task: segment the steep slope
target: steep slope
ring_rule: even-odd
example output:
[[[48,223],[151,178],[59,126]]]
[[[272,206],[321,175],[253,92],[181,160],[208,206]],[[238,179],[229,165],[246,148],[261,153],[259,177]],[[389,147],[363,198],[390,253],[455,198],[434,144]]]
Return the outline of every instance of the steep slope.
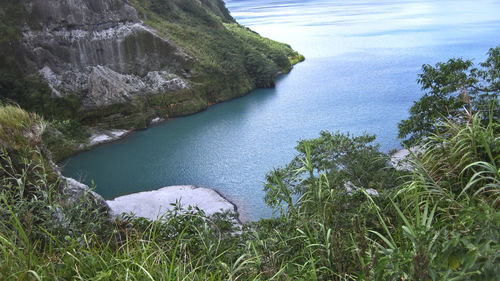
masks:
[[[81,125],[92,127],[130,129],[144,128],[155,117],[165,118],[194,113],[204,109],[210,104],[241,96],[256,87],[273,87],[276,73],[290,71],[291,63],[301,59],[289,46],[266,39],[236,23],[220,0],[7,0],[0,3],[0,93],[3,99],[13,100],[28,110],[37,112],[52,120],[70,120],[73,127]]]

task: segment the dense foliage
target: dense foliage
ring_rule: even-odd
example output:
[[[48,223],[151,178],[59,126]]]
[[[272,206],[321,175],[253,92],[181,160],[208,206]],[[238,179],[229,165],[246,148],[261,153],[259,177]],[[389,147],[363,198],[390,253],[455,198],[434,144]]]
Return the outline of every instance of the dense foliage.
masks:
[[[463,116],[465,112],[473,113],[478,112],[483,120],[488,120],[488,112],[492,112],[495,121],[500,121],[500,105],[499,101],[500,89],[500,46],[489,50],[487,59],[476,67],[471,60],[465,60],[460,58],[438,63],[434,66],[424,65],[418,81],[426,92],[410,109],[410,117],[406,120],[401,121],[399,125],[399,137],[408,139],[403,142],[407,145],[414,145],[430,134],[434,133],[446,119]]]
[[[145,22],[173,40],[200,62],[196,70],[201,75],[200,80],[205,80],[210,92],[219,92],[217,96],[209,97],[217,101],[225,99],[236,92],[245,93],[254,87],[269,87],[274,85],[274,79],[279,71],[289,72],[292,64],[304,59],[303,57],[293,51],[290,46],[261,37],[254,32],[237,24],[229,14],[222,1],[218,0],[214,1],[178,0],[167,1],[163,0],[135,0],[131,2]]]
[[[266,201],[270,206],[278,206],[284,201],[289,207],[293,206],[293,196],[298,196],[309,190],[311,185],[316,184],[317,178],[314,176],[322,173],[328,182],[328,188],[338,190],[363,188],[381,190],[394,187],[397,183],[392,180],[398,177],[393,175],[396,171],[387,164],[389,160],[387,155],[379,151],[379,146],[372,144],[376,136],[366,135],[355,137],[339,133],[321,132],[321,136],[316,139],[300,141],[296,148],[299,153],[286,167],[277,169],[267,175],[267,184],[265,188],[267,192]],[[284,194],[290,195],[283,199]]]
[[[434,134],[426,134],[419,151],[410,156],[411,170],[399,170],[389,164],[389,156],[379,150],[373,135],[352,136],[340,133],[322,132],[319,138],[300,141],[297,146],[297,156],[286,166],[272,171],[267,175],[266,200],[279,214],[274,218],[261,220],[239,227],[230,213],[208,217],[195,207],[184,210],[177,207],[155,222],[128,216],[110,223],[106,218],[106,214],[87,204],[68,205],[61,194],[59,181],[46,157],[41,140],[44,123],[40,117],[11,106],[0,107],[0,185],[0,259],[0,280],[7,280],[313,280],[498,280],[500,273],[500,126],[493,111],[472,114],[468,111],[457,111],[448,119],[441,119]]]
[[[71,206],[74,211],[64,220],[72,227],[64,227],[54,210],[65,208],[57,191],[57,187],[34,162],[25,158],[24,168],[13,165],[6,150],[2,153],[2,185],[1,196],[0,253],[5,260],[0,269],[0,279],[32,278],[47,279],[59,278],[105,280],[120,278],[167,280],[175,279],[202,280],[240,279],[281,280],[295,279],[320,280],[495,280],[499,273],[500,229],[500,139],[497,122],[482,123],[477,115],[464,123],[448,122],[442,125],[443,134],[430,136],[423,154],[413,158],[414,171],[398,171],[386,164],[387,156],[371,144],[373,136],[353,137],[337,133],[322,132],[321,138],[301,141],[298,146],[299,155],[286,167],[270,172],[266,186],[268,192],[267,201],[282,212],[278,217],[247,224],[240,232],[235,229],[234,221],[226,215],[207,218],[199,209],[175,210],[165,215],[162,220],[152,223],[143,219],[127,218],[125,222],[108,223],[91,208]],[[364,187],[377,188],[376,196]],[[9,116],[12,108],[2,109]],[[28,185],[30,196],[25,196]],[[382,178],[384,185],[376,184]]]

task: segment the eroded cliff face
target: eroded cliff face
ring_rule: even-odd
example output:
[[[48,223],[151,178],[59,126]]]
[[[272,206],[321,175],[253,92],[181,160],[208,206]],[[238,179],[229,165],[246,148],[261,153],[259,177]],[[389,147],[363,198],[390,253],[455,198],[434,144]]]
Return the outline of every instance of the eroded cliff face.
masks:
[[[189,91],[191,87],[187,79],[193,59],[167,37],[158,35],[154,30],[146,26],[139,20],[136,10],[123,0],[32,0],[24,2],[28,22],[23,25],[21,44],[23,50],[25,66],[31,72],[37,72],[46,80],[55,95],[62,97],[67,94],[78,94],[85,109],[93,109],[123,103],[132,102],[138,97],[146,95]]]
[[[273,87],[277,73],[285,73],[291,69],[291,63],[299,61],[300,55],[292,50],[290,46],[267,39],[236,23],[225,6],[223,0],[1,0],[0,5],[0,103],[14,101],[26,110],[38,113],[51,122],[51,128],[45,141],[57,160],[88,147],[90,133],[111,130],[129,130],[145,128],[153,121],[195,113],[204,109],[210,105],[244,95],[256,87]]]

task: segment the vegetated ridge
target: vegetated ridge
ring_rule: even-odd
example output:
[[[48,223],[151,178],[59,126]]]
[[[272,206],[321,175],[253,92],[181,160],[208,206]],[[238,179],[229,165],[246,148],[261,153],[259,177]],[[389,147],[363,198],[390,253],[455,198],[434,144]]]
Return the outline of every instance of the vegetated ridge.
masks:
[[[49,129],[44,137],[56,159],[60,159],[82,148],[81,143],[85,143],[89,136],[88,128],[115,129],[144,129],[155,118],[163,119],[195,113],[212,104],[241,96],[258,87],[273,87],[277,73],[290,72],[291,66],[304,58],[287,45],[264,38],[237,23],[230,15],[222,0],[78,0],[74,1],[46,0],[5,0],[0,5],[0,93],[2,100],[15,102],[27,110],[38,113],[50,121]]]

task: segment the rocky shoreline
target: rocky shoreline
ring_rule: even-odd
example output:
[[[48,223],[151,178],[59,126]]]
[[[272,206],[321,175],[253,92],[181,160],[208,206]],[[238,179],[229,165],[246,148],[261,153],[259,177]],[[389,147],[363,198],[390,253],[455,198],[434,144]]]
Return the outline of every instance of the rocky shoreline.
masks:
[[[94,128],[90,128],[91,135],[90,136],[85,143],[80,143],[77,150],[74,151],[66,157],[70,157],[79,153],[83,152],[101,145],[110,143],[121,140],[129,136],[138,130],[146,130],[151,128],[151,126],[158,125],[165,122],[175,118],[184,117],[192,114],[196,114],[203,111],[208,109],[208,107],[224,102],[231,101],[226,99],[225,101],[217,102],[210,104],[205,108],[201,109],[198,111],[190,114],[178,116],[174,116],[170,118],[155,117],[148,122],[145,128],[137,129],[126,129],[128,130],[112,129],[108,130],[104,129]],[[235,98],[234,99],[250,94],[250,93],[258,88],[254,88],[249,91],[243,95]],[[276,73],[276,79],[280,76],[286,74],[281,71]]]
[[[209,188],[190,185],[167,186],[156,190],[134,193],[117,197],[111,200],[104,200],[102,196],[94,192],[86,185],[71,178],[62,177],[65,186],[63,192],[66,196],[68,203],[72,204],[76,204],[82,200],[89,200],[99,208],[106,209],[111,219],[120,218],[122,214],[133,214],[134,216],[154,220],[161,219],[169,210],[173,210],[177,207],[187,210],[189,206],[196,207],[203,211],[208,217],[217,213],[229,212],[238,215],[238,208],[235,204],[213,189]],[[236,223],[241,223],[238,218]]]

